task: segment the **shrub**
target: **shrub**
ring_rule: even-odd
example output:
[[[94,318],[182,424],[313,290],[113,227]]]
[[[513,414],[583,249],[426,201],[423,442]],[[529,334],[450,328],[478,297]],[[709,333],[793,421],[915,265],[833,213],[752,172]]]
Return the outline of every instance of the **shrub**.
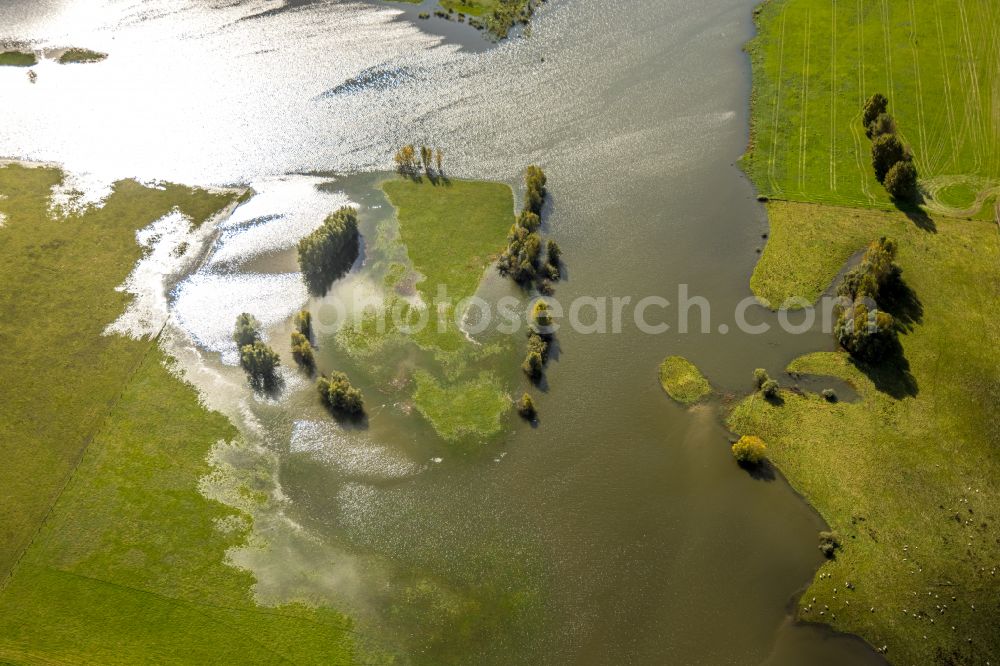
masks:
[[[863,116],[862,120],[864,127],[868,130],[876,119],[887,111],[888,105],[888,100],[882,93],[875,93],[866,101],[863,110]]]
[[[907,152],[905,147],[895,134],[885,134],[875,139],[872,145],[872,162],[877,180],[883,183],[889,170],[896,164],[907,159]]]
[[[522,397],[516,402],[516,408],[519,415],[523,418],[529,420],[533,420],[537,417],[537,412],[532,399],[528,393],[524,393]]]
[[[337,413],[350,416],[360,415],[363,411],[363,397],[360,390],[352,386],[346,374],[338,371],[332,371],[328,378],[321,376],[317,382],[317,389],[323,402],[332,410]]]
[[[242,350],[244,346],[251,345],[260,340],[260,324],[250,313],[242,313],[237,317],[235,329],[233,337],[238,349]]]
[[[275,386],[277,382],[276,370],[280,363],[280,357],[269,346],[258,340],[241,348],[240,361],[241,365],[246,372],[250,383],[255,389],[269,389]]]
[[[294,360],[301,366],[308,369],[312,369],[315,365],[315,361],[313,349],[307,337],[298,331],[291,332],[291,350]]]
[[[302,310],[295,315],[294,323],[296,330],[309,340],[312,339],[311,314],[308,310]]]
[[[829,402],[834,403],[838,401],[838,396],[834,390],[830,388],[827,388],[822,390],[821,394],[824,399]]]
[[[884,185],[887,191],[894,199],[903,200],[910,199],[914,197],[917,191],[917,181],[918,175],[917,170],[912,161],[904,160],[897,163],[891,167],[886,175]]]
[[[769,379],[763,383],[761,387],[761,391],[766,398],[772,400],[778,398],[780,393],[780,384],[775,380]]]
[[[754,383],[756,389],[760,391],[766,382],[770,381],[770,378],[766,370],[762,368],[758,368],[753,371]]]
[[[318,295],[324,294],[331,283],[349,270],[359,254],[359,236],[356,212],[353,208],[343,207],[328,217],[322,226],[300,241],[298,245],[298,261],[305,281],[311,293]]]
[[[827,558],[832,559],[835,555],[836,551],[841,548],[839,536],[835,531],[824,531],[819,533],[819,548],[821,551]]]
[[[745,435],[740,438],[732,447],[733,454],[738,463],[749,466],[758,465],[764,460],[766,453],[766,444],[758,437],[750,435]]]

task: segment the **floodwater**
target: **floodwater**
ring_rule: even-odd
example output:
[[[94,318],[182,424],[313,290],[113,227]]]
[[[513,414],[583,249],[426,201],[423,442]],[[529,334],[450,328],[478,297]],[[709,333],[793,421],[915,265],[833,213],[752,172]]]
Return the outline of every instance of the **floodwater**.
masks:
[[[686,410],[667,399],[657,381],[657,364],[668,354],[682,354],[697,364],[721,394],[746,392],[756,366],[775,374],[800,353],[832,347],[831,337],[817,330],[794,336],[777,330],[775,316],[755,306],[747,318],[776,328],[765,335],[739,333],[733,319],[767,231],[766,216],[735,164],[748,139],[749,62],[741,47],[752,34],[752,0],[551,0],[538,14],[529,35],[487,49],[467,26],[415,21],[386,5],[304,1],[186,2],[111,0],[91,3],[6,1],[0,9],[0,37],[42,48],[85,46],[112,54],[105,63],[64,67],[43,61],[33,85],[21,70],[0,67],[5,122],[0,123],[0,156],[62,163],[72,176],[61,196],[71,205],[99,205],[113,179],[124,177],[217,186],[251,184],[258,195],[220,223],[203,262],[162,278],[161,296],[144,315],[167,323],[163,339],[208,402],[238,423],[247,443],[213,452],[218,474],[204,484],[206,494],[227,500],[226,480],[252,479],[272,500],[255,510],[255,546],[233,554],[233,564],[253,570],[260,603],[303,601],[340,607],[356,617],[363,648],[422,663],[642,664],[881,663],[860,641],[788,623],[789,607],[821,562],[816,538],[824,523],[777,474],[749,475],[734,464],[717,402]],[[226,339],[235,314],[247,309],[264,322],[271,340],[287,340],[290,315],[307,303],[290,247],[330,211],[349,201],[359,206],[368,259],[378,258],[377,231],[393,226],[391,209],[374,186],[397,146],[409,140],[440,145],[450,174],[518,183],[527,163],[544,165],[552,194],[545,227],[563,248],[568,279],[558,285],[558,298],[661,296],[676,304],[680,285],[711,303],[711,332],[648,334],[626,324],[620,334],[559,333],[560,355],[550,366],[537,429],[511,418],[501,435],[467,452],[445,443],[359,360],[340,356],[333,334],[320,336],[320,366],[345,368],[366,392],[370,415],[366,425],[337,425],[318,407],[310,383],[287,367],[279,395],[252,396]],[[379,295],[379,277],[367,260],[337,287]],[[505,377],[513,393],[523,391],[513,357]],[[418,361],[396,350],[400,369]]]

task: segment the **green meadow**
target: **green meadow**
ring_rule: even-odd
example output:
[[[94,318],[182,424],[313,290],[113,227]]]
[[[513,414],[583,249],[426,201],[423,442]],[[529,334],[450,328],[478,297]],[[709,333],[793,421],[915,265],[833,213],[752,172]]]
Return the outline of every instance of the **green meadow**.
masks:
[[[784,391],[777,405],[751,394],[730,415],[730,427],[740,434],[757,434],[767,442],[769,457],[840,536],[843,547],[823,568],[799,601],[799,617],[862,636],[898,664],[996,663],[1000,656],[996,619],[1000,614],[1000,536],[1000,489],[995,482],[1000,471],[1000,325],[992,312],[1000,299],[1000,234],[995,223],[934,217],[932,229],[919,227],[902,214],[791,203],[769,204],[773,233],[754,279],[754,293],[777,301],[787,294],[813,295],[831,282],[845,258],[883,234],[899,242],[899,262],[910,294],[891,307],[901,324],[902,355],[874,367],[855,364],[846,353],[816,353],[795,360],[788,371],[843,378],[859,391],[858,403],[831,403],[818,395]]]
[[[1000,4],[990,0],[771,0],[757,8],[758,35],[748,46],[753,62],[752,145],[744,164],[761,194],[768,198],[871,207],[889,207],[889,198],[872,174],[869,142],[860,121],[862,105],[869,95],[879,91],[888,97],[903,140],[911,146],[924,188],[939,211],[972,215],[1000,193]],[[968,190],[960,197],[940,190],[958,185]]]
[[[897,664],[1000,664],[999,616],[1000,492],[995,483],[1000,465],[1000,327],[993,313],[1000,298],[1000,213],[995,208],[1000,187],[1000,5],[986,0],[857,0],[773,0],[756,10],[759,34],[749,46],[753,63],[752,140],[744,165],[759,191],[769,199],[770,238],[750,281],[755,296],[775,308],[793,296],[814,303],[851,257],[883,234],[897,241],[905,288],[885,306],[896,318],[901,350],[873,366],[857,363],[844,352],[811,354],[791,362],[788,371],[842,378],[858,390],[858,402],[832,402],[814,394],[785,389],[779,402],[748,396],[733,409],[728,422],[735,432],[763,437],[771,460],[836,531],[842,546],[799,599],[798,617],[861,636]],[[877,91],[886,94],[904,141],[911,146],[925,197],[924,209],[898,212],[872,173],[870,143],[859,120],[864,99]]]
[[[134,232],[177,208],[199,225],[232,201],[236,194],[219,194],[168,185],[161,189],[120,181],[102,207],[56,218],[48,210],[50,191],[63,177],[55,168],[0,167],[0,253],[7,259],[0,268],[0,336],[6,351],[0,374],[0,404],[5,405],[0,430],[4,459],[0,474],[4,496],[0,517],[0,661],[23,663],[163,663],[258,662],[349,663],[353,654],[350,621],[336,613],[299,607],[261,608],[252,601],[253,576],[225,565],[227,550],[246,541],[251,519],[198,493],[199,480],[209,472],[208,453],[216,443],[239,435],[223,416],[205,410],[195,390],[176,376],[155,340],[133,340],[101,333],[126,307],[128,296],[115,290],[141,256]]]

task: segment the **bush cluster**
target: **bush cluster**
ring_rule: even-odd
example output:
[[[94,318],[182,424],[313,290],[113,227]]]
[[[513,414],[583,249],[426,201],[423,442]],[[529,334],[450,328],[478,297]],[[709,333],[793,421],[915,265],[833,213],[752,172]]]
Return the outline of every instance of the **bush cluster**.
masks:
[[[867,136],[872,140],[872,162],[876,177],[894,199],[901,200],[910,199],[916,195],[917,189],[918,172],[912,160],[912,154],[897,135],[897,128],[894,118],[887,113],[888,99],[880,93],[875,93],[866,102],[862,114]]]
[[[881,237],[870,244],[860,265],[847,273],[838,289],[838,294],[850,301],[850,305],[840,310],[834,332],[842,347],[855,357],[868,362],[877,362],[895,341],[895,322],[891,315],[879,309],[878,304],[883,290],[891,281],[900,279],[901,270],[895,262],[897,247],[893,240]]]
[[[528,335],[527,350],[525,359],[522,364],[522,369],[532,382],[538,383],[543,377],[545,368],[548,362],[550,344],[553,338],[551,331],[552,321],[548,306],[543,300],[539,299],[533,308],[531,318],[531,330]]]
[[[551,293],[551,283],[561,279],[561,249],[555,241],[549,240],[543,243],[540,233],[541,220],[540,216],[546,196],[546,177],[541,168],[533,165],[528,167],[525,178],[526,189],[523,209],[508,234],[506,248],[498,259],[497,266],[501,275],[508,276],[523,286],[535,285],[542,293]]]
[[[280,365],[280,359],[274,351],[262,341],[259,322],[249,313],[242,313],[237,318],[233,337],[240,354],[240,364],[247,374],[249,382],[254,389],[272,389],[277,383],[277,369]]]
[[[307,310],[301,310],[294,318],[295,329],[291,334],[291,351],[294,359],[299,366],[310,371],[315,367],[315,360],[313,348],[311,342],[312,333],[311,324],[311,313]]]
[[[836,531],[824,531],[819,533],[819,548],[824,555],[831,560],[834,557],[837,550],[841,548],[840,538]]]
[[[317,382],[317,389],[324,404],[336,413],[347,416],[357,416],[363,413],[363,397],[360,390],[352,386],[349,379],[345,373],[333,370],[328,377],[321,376]]]
[[[330,284],[348,271],[359,255],[359,235],[356,211],[349,207],[343,207],[329,216],[321,227],[302,239],[298,245],[298,260],[303,277],[310,292],[315,295],[324,295]]]

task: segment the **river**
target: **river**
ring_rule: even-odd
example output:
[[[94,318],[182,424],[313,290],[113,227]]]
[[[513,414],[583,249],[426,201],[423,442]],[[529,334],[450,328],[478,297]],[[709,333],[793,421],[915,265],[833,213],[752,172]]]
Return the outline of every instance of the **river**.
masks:
[[[832,338],[819,331],[749,335],[737,331],[732,319],[767,233],[766,215],[736,163],[748,141],[749,60],[741,48],[752,35],[752,0],[551,0],[538,13],[528,36],[485,49],[479,35],[463,26],[432,24],[429,32],[387,5],[331,2],[186,2],[107,0],[83,5],[54,0],[3,3],[0,38],[30,41],[39,47],[84,46],[112,54],[99,65],[63,67],[44,61],[32,86],[20,70],[0,71],[5,120],[0,126],[0,155],[63,164],[86,202],[97,202],[115,178],[162,179],[194,185],[252,184],[259,196],[219,240],[209,264],[172,291],[167,343],[207,401],[237,422],[253,449],[218,452],[219,460],[272,474],[273,505],[255,517],[264,546],[233,555],[257,576],[256,596],[266,605],[298,600],[335,605],[357,616],[363,644],[426,663],[723,664],[882,663],[857,640],[788,622],[794,598],[822,563],[816,540],[824,521],[776,474],[751,477],[733,463],[719,400],[688,410],[669,401],[658,384],[657,365],[668,354],[681,354],[699,366],[721,395],[746,393],[756,366],[778,377],[788,361],[807,351],[832,348]],[[428,427],[383,402],[365,430],[343,430],[322,418],[310,387],[293,380],[278,400],[252,399],[241,377],[212,344],[228,335],[228,312],[256,307],[273,336],[287,337],[285,318],[307,298],[293,276],[290,242],[319,223],[327,210],[349,200],[361,206],[363,232],[392,216],[369,174],[387,169],[395,148],[409,140],[442,146],[450,174],[509,182],[516,189],[526,164],[544,165],[552,195],[545,225],[563,248],[569,278],[558,286],[558,298],[662,295],[675,302],[679,284],[712,304],[712,332],[645,334],[630,325],[614,336],[560,331],[560,356],[549,368],[539,427],[512,422],[500,439],[469,455],[445,447]],[[313,186],[331,173],[350,174],[327,193]],[[357,362],[350,368],[370,395],[379,395]],[[754,306],[747,317],[774,325],[774,315]]]

